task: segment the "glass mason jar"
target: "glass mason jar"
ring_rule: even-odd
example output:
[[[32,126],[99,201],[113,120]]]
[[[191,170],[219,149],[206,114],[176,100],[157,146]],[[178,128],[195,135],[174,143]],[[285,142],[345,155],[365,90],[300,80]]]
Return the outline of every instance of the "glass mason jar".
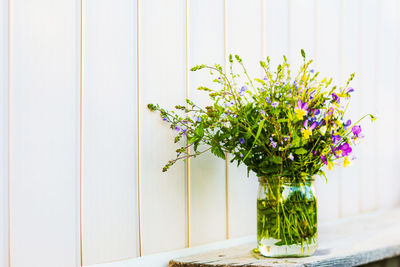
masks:
[[[259,185],[257,201],[257,246],[259,251],[263,256],[270,257],[301,257],[313,255],[317,248],[317,206],[314,186],[312,177],[307,177],[301,181],[285,177],[275,178],[263,177],[259,177]]]

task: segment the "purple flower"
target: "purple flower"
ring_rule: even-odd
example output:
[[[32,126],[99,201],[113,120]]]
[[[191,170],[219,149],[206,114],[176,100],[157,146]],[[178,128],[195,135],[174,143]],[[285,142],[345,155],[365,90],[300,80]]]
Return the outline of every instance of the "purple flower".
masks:
[[[318,125],[316,124],[318,123],[314,122],[309,126],[308,125],[308,120],[305,120],[304,125],[303,123],[304,127],[305,128],[301,129],[301,131],[305,139],[309,139],[309,138],[312,134],[312,130]]]
[[[168,119],[165,117],[163,117],[162,120],[168,122]]]
[[[239,92],[240,96],[243,96],[245,91],[247,90],[247,87],[245,86],[243,86],[241,87]]]
[[[182,135],[185,136],[186,136],[187,129],[186,131],[186,129],[182,129]]]
[[[277,82],[276,81],[275,86],[279,86],[280,84],[281,83]]]
[[[196,121],[199,122],[201,122],[201,118],[200,117],[196,117]]]
[[[345,143],[341,145],[338,147],[338,151],[339,150],[341,151],[341,155],[344,156],[348,156],[352,151],[352,149],[348,143]]]
[[[341,139],[340,135],[332,135],[332,137],[331,138],[334,145],[338,143]]]
[[[321,155],[321,160],[323,163],[323,164],[327,165],[327,158],[323,155]]]
[[[337,157],[340,155],[341,151],[337,152],[339,149],[338,149],[331,145],[331,154],[335,155]]]
[[[270,105],[275,108],[280,104],[278,102],[274,102]]]
[[[181,128],[177,126],[176,125],[174,129],[179,132],[181,129]]]
[[[270,142],[270,143],[273,148],[276,148],[277,144],[277,142],[273,141]]]
[[[293,161],[294,159],[294,157],[292,153],[290,153],[288,157],[289,159]]]
[[[354,92],[354,89],[351,87],[350,86],[347,90],[347,94],[348,93]]]
[[[348,120],[343,124],[343,128],[346,130],[351,124],[351,120],[350,119]]]
[[[334,102],[340,103],[340,98],[334,93],[332,93],[332,97]]]
[[[263,78],[266,82],[268,79],[268,77],[266,76]]]
[[[242,145],[243,144],[245,143],[245,140],[242,138],[240,138],[239,141]]]
[[[313,130],[318,125],[316,124],[318,123],[314,122],[310,125],[309,129]],[[308,120],[306,120],[303,124],[304,128],[308,128]]]
[[[265,99],[267,103],[271,103],[271,101],[267,96]]]
[[[265,115],[265,112],[262,110],[258,111],[261,113],[259,114]]]
[[[354,135],[354,136],[359,137],[359,133],[360,134],[362,130],[361,131],[361,126],[357,125],[356,125],[352,127],[352,131]]]
[[[310,73],[314,73],[314,69],[312,69],[311,68]]]
[[[299,120],[303,119],[303,116],[307,115],[308,111],[308,103],[306,102],[303,103],[300,99],[297,102],[297,106],[294,110],[296,114],[296,116]]]
[[[241,153],[240,152],[240,157],[243,158],[245,156]]]

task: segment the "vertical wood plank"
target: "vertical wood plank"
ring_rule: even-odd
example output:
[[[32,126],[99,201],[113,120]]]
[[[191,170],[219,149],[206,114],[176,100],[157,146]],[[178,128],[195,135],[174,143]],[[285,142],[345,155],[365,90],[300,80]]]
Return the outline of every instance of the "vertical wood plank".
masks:
[[[162,121],[158,114],[150,112],[147,108],[147,103],[157,103],[166,108],[171,109],[178,103],[184,104],[186,92],[185,73],[185,1],[181,0],[166,1],[158,0],[142,1],[140,7],[140,65],[141,81],[140,88],[142,96],[140,100],[142,115],[140,123],[142,153],[139,155],[141,163],[142,195],[143,245],[144,255],[165,251],[184,248],[186,243],[186,201],[185,164],[181,162],[177,163],[166,173],[162,173],[161,169],[168,160],[175,158],[175,150],[179,147],[171,142],[174,134],[167,124]]]
[[[343,12],[341,24],[341,44],[343,52],[341,58],[342,61],[341,66],[340,75],[343,81],[349,77],[351,73],[356,73],[356,75],[350,86],[354,88],[355,90],[352,94],[351,102],[346,113],[345,120],[350,119],[354,124],[362,115],[360,108],[361,100],[360,89],[361,89],[360,84],[361,79],[360,74],[360,55],[359,51],[360,41],[359,22],[360,24],[359,0],[351,0],[349,1],[342,1],[343,3],[341,10]],[[362,182],[362,173],[363,171],[358,160],[354,160],[346,169],[343,169],[340,187],[342,194],[342,198],[340,202],[341,206],[342,215],[345,216],[355,215],[359,213],[360,209],[360,203],[359,201],[361,193],[360,183]],[[357,158],[360,154],[359,145],[355,145],[353,148],[353,153]]]
[[[360,37],[360,93],[362,101],[360,107],[361,111],[377,114],[378,109],[376,104],[377,68],[377,15],[378,1],[373,0],[360,1],[360,8],[361,16],[359,25]],[[362,141],[359,148],[361,152],[359,155],[358,162],[363,170],[362,172],[361,195],[361,211],[365,212],[373,210],[377,208],[378,201],[379,197],[377,163],[377,129],[376,125],[372,125],[368,120],[361,124],[366,137]]]
[[[239,0],[228,1],[227,17],[228,15],[227,35],[227,47],[228,53],[237,54],[242,58],[251,78],[262,77],[261,70],[259,63],[262,57],[262,3],[258,0],[253,0],[244,2]],[[229,165],[229,188],[230,200],[229,198],[230,211],[231,237],[237,237],[246,235],[255,234],[256,228],[256,199],[258,183],[256,176],[252,173],[247,178],[247,170],[244,165],[238,168],[235,163]],[[240,88],[246,81],[241,79],[237,81]],[[241,68],[237,67],[236,72],[241,71]]]
[[[396,5],[396,44],[400,46],[400,2],[398,1],[397,0]],[[400,131],[400,117],[399,112],[395,112],[394,115],[394,121],[397,122],[395,126],[395,135],[399,137]],[[396,59],[396,76],[400,76],[400,50],[396,49],[395,55]],[[396,192],[400,192],[400,186],[399,181],[400,181],[398,172],[396,172],[396,178],[397,178],[396,182],[397,182],[395,186],[393,186],[393,190],[396,190]],[[395,138],[394,145],[395,143],[394,150],[395,151],[400,151],[400,138]],[[396,94],[395,98],[399,100],[400,94],[400,87],[397,83],[396,86]],[[400,206],[400,194],[397,194],[394,200],[396,206]],[[399,159],[396,158],[396,163],[395,161],[396,166],[399,162],[400,163]],[[400,262],[400,257],[399,260]]]
[[[137,105],[136,88],[136,1],[118,0],[112,1],[106,0],[84,1],[83,14],[83,116],[83,214],[82,218],[83,236],[83,261],[85,265],[118,260],[138,256],[137,215],[137,128],[136,111]]]
[[[226,217],[224,212],[225,208],[225,161],[216,158],[210,151],[190,161],[191,163],[191,218],[191,233],[192,245],[202,244],[225,239],[225,223]],[[224,62],[224,4],[223,0],[195,0],[190,2],[189,14],[190,48],[189,62],[190,66],[202,64],[212,65],[217,63],[223,66]],[[213,78],[208,71],[204,70],[190,73],[190,98],[199,106],[204,107],[211,104],[211,100],[206,92],[196,91],[197,87],[201,86],[216,87],[215,83],[211,82]]]
[[[52,1],[48,0],[30,1],[23,0],[19,1],[11,1],[10,28],[10,111],[10,228],[11,234],[10,247],[11,255],[10,262],[12,267],[39,266],[50,267],[54,266],[63,267],[78,266],[80,261],[79,250],[79,71],[79,38],[80,12],[79,1]]]
[[[288,59],[291,64],[292,74],[298,71],[303,62],[300,50],[303,49],[306,53],[308,59],[314,59],[316,55],[315,50],[315,1],[311,0],[299,1],[289,0],[289,47]]]
[[[8,1],[0,1],[0,17],[1,21],[0,25],[0,108],[0,127],[1,131],[0,136],[0,212],[0,266],[8,266]]]
[[[265,20],[265,36],[266,44],[265,42],[266,56],[271,57],[271,62],[274,68],[283,60],[282,56],[285,55],[287,56],[289,51],[289,44],[288,40],[289,36],[289,18],[288,14],[289,8],[289,1],[287,0],[280,1],[270,0],[266,0],[265,8],[264,12]]]
[[[315,56],[316,60],[316,67],[320,74],[320,78],[325,77],[332,77],[334,81],[334,84],[340,85],[340,56],[338,56],[341,52],[339,47],[340,41],[339,24],[340,26],[340,1],[319,1],[318,10],[315,11],[318,13],[318,21],[315,22],[319,25],[316,35],[317,52]],[[319,177],[316,182],[318,201],[318,216],[320,221],[335,219],[340,216],[340,192],[341,166],[337,166],[331,171],[326,171],[328,182],[326,183],[323,177]]]
[[[372,126],[377,129],[377,137],[376,141],[378,150],[376,167],[379,175],[374,178],[378,180],[379,198],[379,209],[387,209],[395,206],[399,193],[398,189],[400,184],[398,181],[400,177],[397,167],[398,160],[396,160],[397,152],[393,143],[399,137],[395,135],[396,124],[400,123],[394,116],[398,112],[397,107],[396,91],[399,89],[396,74],[398,74],[397,69],[396,55],[399,45],[396,41],[397,28],[396,7],[396,0],[390,0],[379,3],[379,8],[376,10],[378,18],[377,39],[377,85],[375,89],[377,96],[375,102],[378,108],[379,120]]]

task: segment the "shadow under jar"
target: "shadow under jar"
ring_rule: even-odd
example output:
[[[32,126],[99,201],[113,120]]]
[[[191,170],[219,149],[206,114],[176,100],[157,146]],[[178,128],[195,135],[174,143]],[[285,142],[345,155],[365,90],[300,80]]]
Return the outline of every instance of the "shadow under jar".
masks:
[[[314,186],[313,185],[313,177],[307,176],[299,179],[286,177],[259,177],[259,184],[257,202],[257,246],[259,251],[263,256],[270,257],[303,257],[312,255],[316,250],[318,245],[317,240],[317,206]]]

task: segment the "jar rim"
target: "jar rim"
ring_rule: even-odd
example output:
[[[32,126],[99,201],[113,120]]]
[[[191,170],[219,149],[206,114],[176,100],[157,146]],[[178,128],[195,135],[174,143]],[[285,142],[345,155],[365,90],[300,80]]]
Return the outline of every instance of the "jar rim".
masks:
[[[279,184],[281,183],[285,184],[289,183],[291,184],[306,183],[310,183],[314,182],[316,176],[308,175],[307,176],[297,177],[278,176],[272,177],[262,176],[258,176],[258,179],[259,183]]]

